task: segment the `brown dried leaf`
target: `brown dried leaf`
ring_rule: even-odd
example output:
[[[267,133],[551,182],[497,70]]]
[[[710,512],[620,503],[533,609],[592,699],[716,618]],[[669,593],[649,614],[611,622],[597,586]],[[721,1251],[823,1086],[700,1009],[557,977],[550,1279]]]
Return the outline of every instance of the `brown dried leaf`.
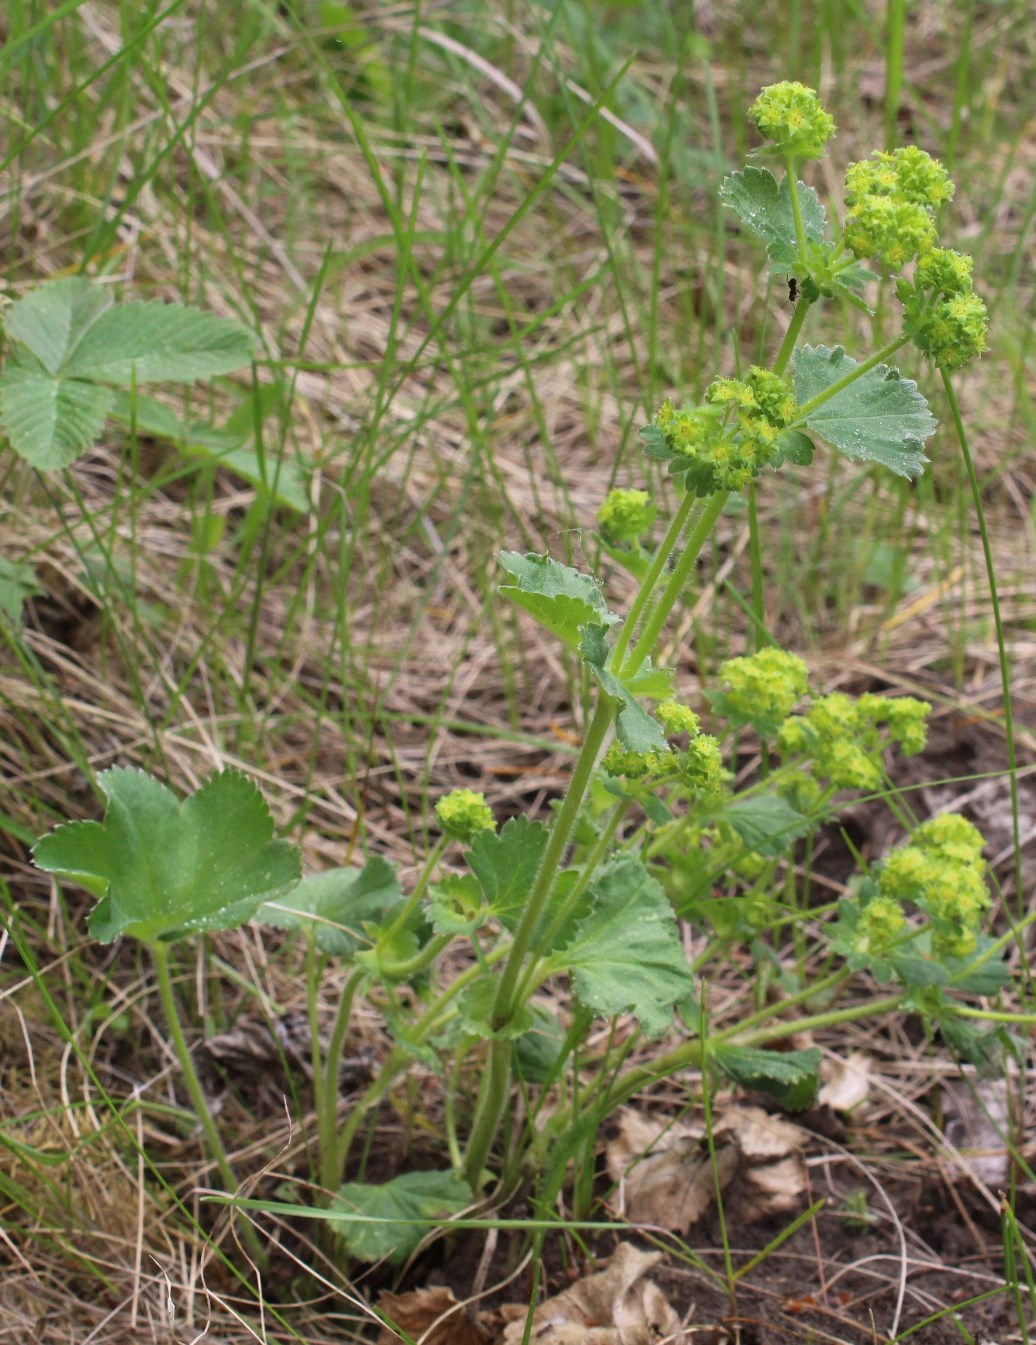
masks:
[[[956,1150],[963,1168],[978,1182],[995,1191],[1006,1186],[1009,1174],[1009,1158],[1006,1141],[1011,1132],[1011,1113],[1009,1092],[1006,1077],[988,1079],[963,1079],[944,1083],[942,1093],[946,1141]],[[962,1175],[958,1166],[956,1175]]]
[[[681,1122],[666,1128],[630,1109],[620,1114],[620,1134],[608,1145],[606,1154],[609,1173],[619,1185],[624,1213],[632,1222],[684,1232],[704,1214],[715,1197],[716,1179],[701,1128]],[[727,1186],[738,1166],[738,1155],[732,1146],[726,1145],[717,1148],[716,1169],[720,1186]]]
[[[798,1154],[793,1154],[778,1162],[749,1167],[745,1173],[745,1192],[748,1208],[741,1211],[750,1218],[764,1218],[773,1215],[790,1213],[798,1207],[802,1195],[806,1188],[806,1170],[803,1158]]]
[[[730,1107],[718,1116],[715,1123],[715,1136],[717,1140],[733,1139],[744,1158],[753,1163],[781,1158],[802,1148],[804,1133],[800,1127],[780,1117],[772,1115],[757,1107]]]
[[[421,1345],[487,1345],[488,1337],[484,1330],[467,1316],[450,1290],[443,1286],[399,1294],[383,1291],[379,1296],[378,1307],[397,1327]],[[397,1331],[384,1324],[375,1345],[398,1345],[400,1337]]]
[[[828,1106],[834,1111],[842,1113],[849,1112],[861,1104],[869,1095],[869,1080],[872,1060],[865,1052],[854,1052],[845,1060],[825,1060],[821,1067],[822,1086],[817,1098],[818,1104]]]
[[[686,1338],[677,1315],[654,1282],[644,1279],[645,1273],[662,1259],[662,1253],[645,1253],[624,1242],[618,1246],[603,1271],[586,1277],[538,1307],[533,1318],[533,1338],[537,1345],[653,1345],[664,1340],[667,1345],[684,1345]],[[504,1328],[503,1345],[515,1345],[524,1338],[524,1313]]]

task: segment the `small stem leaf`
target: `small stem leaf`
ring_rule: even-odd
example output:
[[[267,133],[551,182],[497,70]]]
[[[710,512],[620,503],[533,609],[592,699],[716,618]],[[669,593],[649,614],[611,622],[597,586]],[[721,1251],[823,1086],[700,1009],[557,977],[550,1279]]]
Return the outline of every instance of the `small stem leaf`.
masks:
[[[907,478],[919,474],[928,460],[923,451],[923,441],[933,433],[937,424],[915,382],[902,377],[895,369],[881,363],[847,385],[807,415],[805,424],[853,461],[876,462]],[[851,374],[858,365],[841,347],[805,346],[797,353],[794,371],[796,401],[804,405]]]
[[[765,857],[778,857],[786,853],[790,844],[809,829],[809,820],[793,808],[785,799],[774,793],[761,793],[734,800],[719,813],[713,814],[713,820],[727,822],[737,833],[748,850]]]
[[[764,1091],[775,1097],[785,1107],[791,1110],[803,1110],[813,1104],[819,1087],[819,1071],[821,1052],[816,1048],[799,1051],[780,1052],[732,1045],[720,1045],[709,1051],[710,1057],[723,1073],[742,1087]]]
[[[531,1008],[527,1005],[520,1006],[510,1020],[502,1028],[494,1026],[494,1008],[499,982],[499,977],[492,973],[485,973],[473,981],[462,993],[459,1004],[462,1027],[467,1034],[482,1040],[514,1039],[532,1030],[535,1023]]]
[[[111,292],[82,277],[67,277],[41,286],[14,304],[7,312],[3,325],[9,339],[27,348],[48,372],[55,375],[62,371],[75,346],[96,321],[113,305]]]
[[[446,1222],[471,1204],[473,1194],[465,1181],[452,1171],[406,1172],[381,1185],[352,1182],[342,1186],[323,1216],[351,1255],[367,1262],[386,1260],[398,1265],[411,1254],[430,1230]]]
[[[812,463],[815,452],[815,445],[806,435],[796,430],[783,430],[777,439],[777,453],[770,465],[775,470],[787,462],[797,466],[809,467]]]
[[[263,901],[272,901],[292,890],[299,880],[299,853],[289,843],[273,839],[273,820],[258,788],[244,775],[233,770],[217,774],[183,802],[155,778],[139,770],[115,768],[97,777],[108,803],[104,822],[66,823],[39,840],[33,854],[38,868],[69,876],[102,898],[88,920],[91,933],[103,943],[124,934],[149,943],[207,930],[234,928],[250,918]]]
[[[500,586],[500,591],[521,605],[542,624],[574,649],[579,647],[582,630],[589,624],[609,626],[619,619],[608,610],[596,581],[590,576],[555,561],[548,556],[530,553],[501,552],[499,558],[504,569],[518,582]]]
[[[491,831],[481,832],[473,842],[467,855],[467,861],[482,890],[490,915],[512,932],[517,928],[538,874],[550,831],[544,824],[520,816],[507,821],[498,836]]]
[[[153,302],[131,302],[112,307],[95,320],[72,349],[63,370],[68,374],[96,381],[126,385],[153,382],[189,382],[231,372],[249,363],[254,352],[255,336],[241,323],[182,305]]]
[[[800,269],[794,216],[787,177],[778,184],[773,174],[764,168],[748,167],[742,171],[729,175],[720,188],[720,200],[731,209],[745,226],[763,240],[775,273],[793,273]],[[826,213],[815,191],[799,181],[798,192],[806,241],[819,245],[823,242],[827,224]]]
[[[365,923],[380,923],[388,920],[403,902],[402,892],[393,866],[382,857],[374,857],[362,868],[337,868],[303,878],[295,888],[274,902],[264,902],[252,917],[258,922],[284,931],[314,926],[316,944],[324,953],[350,958],[371,942],[362,932]]]
[[[576,997],[586,1007],[602,1017],[631,1012],[648,1036],[661,1036],[670,1026],[673,1006],[686,999],[693,989],[693,978],[680,940],[676,918],[661,886],[635,858],[624,856],[602,867],[591,889],[592,906],[567,945],[546,959],[551,972],[570,972]]]
[[[646,666],[624,681],[604,666],[609,652],[603,627],[589,626],[579,647],[584,659],[605,694],[613,699],[619,707],[616,719],[616,733],[624,747],[635,752],[667,751],[668,743],[660,725],[637,701],[633,687],[646,687],[652,696],[671,694],[671,671]]]
[[[42,471],[57,470],[68,466],[95,443],[100,436],[112,405],[113,395],[110,389],[74,379],[58,377],[40,368],[33,368],[11,359],[0,374],[0,420],[15,452],[32,466]]]

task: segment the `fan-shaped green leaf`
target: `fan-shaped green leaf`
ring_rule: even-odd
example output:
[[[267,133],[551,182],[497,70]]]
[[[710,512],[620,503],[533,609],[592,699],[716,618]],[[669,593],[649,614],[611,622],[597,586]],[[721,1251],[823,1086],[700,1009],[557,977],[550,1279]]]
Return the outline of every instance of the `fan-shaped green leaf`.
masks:
[[[778,184],[773,174],[764,168],[748,167],[742,171],[729,175],[721,185],[720,198],[738,217],[744,225],[764,241],[775,272],[780,273],[794,272],[799,269],[798,245],[787,177]],[[798,193],[806,241],[818,244],[823,241],[826,227],[826,213],[815,191],[799,181]]]
[[[541,623],[573,648],[578,648],[583,629],[589,624],[610,625],[619,619],[608,610],[595,579],[544,555],[503,552],[498,556],[504,569],[518,582],[500,586],[500,591],[521,605]]]
[[[397,1264],[405,1260],[430,1230],[466,1208],[472,1201],[471,1189],[456,1173],[444,1171],[406,1172],[381,1185],[350,1182],[341,1187],[325,1216],[352,1256],[368,1262],[384,1260]]]
[[[567,945],[547,958],[547,966],[554,972],[571,972],[574,992],[581,1003],[598,1015],[607,1016],[628,1012],[635,1016],[648,1036],[659,1036],[669,1028],[673,1006],[684,1000],[693,989],[693,980],[678,932],[676,918],[661,886],[635,858],[623,857],[604,867],[592,887],[592,905]]]
[[[305,877],[290,891],[274,902],[263,902],[254,915],[258,922],[280,929],[313,928],[316,944],[324,952],[345,957],[353,956],[362,947],[367,947],[371,941],[362,932],[365,923],[383,921],[395,911],[404,899],[393,865],[378,855],[362,868],[337,868]]]
[[[513,931],[517,927],[537,875],[548,838],[548,829],[543,823],[521,816],[508,820],[498,835],[488,830],[480,833],[472,843],[466,859],[482,890],[491,916]]]
[[[888,366],[879,364],[804,416],[806,425],[853,461],[874,461],[907,478],[918,474],[928,460],[923,451],[923,441],[935,431],[936,422],[916,384]],[[794,372],[795,395],[800,406],[804,406],[857,368],[859,363],[846,355],[842,347],[804,346],[797,354]]]
[[[711,1058],[728,1077],[743,1087],[767,1092],[778,1099],[784,1107],[793,1110],[801,1110],[813,1104],[819,1087],[819,1067],[822,1053],[816,1047],[798,1051],[780,1052],[756,1048],[722,1045],[710,1051]]]
[[[39,868],[68,876],[102,898],[89,919],[90,932],[103,943],[125,934],[146,942],[166,940],[204,930],[233,928],[250,918],[263,901],[272,901],[292,890],[299,880],[299,856],[293,845],[273,839],[273,820],[258,788],[241,772],[225,771],[214,776],[183,802],[152,776],[135,769],[114,768],[97,777],[108,803],[104,821],[64,824],[40,839],[33,852]]]

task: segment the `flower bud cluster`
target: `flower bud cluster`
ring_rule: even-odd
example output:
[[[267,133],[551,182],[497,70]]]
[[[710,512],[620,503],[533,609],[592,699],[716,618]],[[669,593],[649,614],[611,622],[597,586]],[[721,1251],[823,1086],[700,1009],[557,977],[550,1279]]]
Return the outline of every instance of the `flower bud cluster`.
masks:
[[[727,660],[719,667],[719,676],[727,685],[727,689],[710,693],[710,701],[716,710],[727,717],[735,727],[750,725],[765,737],[774,734],[808,688],[808,669],[803,660],[790,652],[774,647],[767,647],[752,655]]]
[[[458,788],[443,796],[436,805],[436,814],[445,834],[453,839],[469,842],[482,831],[496,829],[493,814],[482,793],[465,788]]]
[[[656,511],[650,502],[650,496],[646,490],[617,488],[610,491],[598,510],[597,517],[604,539],[612,544],[638,540],[651,525]]]
[[[684,475],[686,489],[702,497],[721,491],[742,490],[779,456],[778,439],[781,431],[795,418],[796,404],[791,387],[779,375],[752,365],[744,379],[720,378],[708,388],[705,406],[689,406],[677,411],[669,401],[664,402],[655,417],[655,427],[660,431],[671,454],[670,472]]]
[[[816,699],[806,714],[785,719],[777,735],[778,746],[785,755],[807,755],[813,760],[815,771],[837,788],[877,789],[884,779],[883,752],[889,741],[896,742],[908,756],[923,750],[926,738],[925,722],[931,706],[912,698],[888,698],[869,694],[854,700],[842,692]]]
[[[941,814],[918,826],[908,844],[894,851],[885,859],[878,878],[879,890],[883,898],[899,903],[910,902],[930,918],[933,932],[932,950],[935,955],[965,957],[974,950],[983,915],[992,903],[986,881],[986,866],[981,854],[984,844],[982,834],[960,814]]]
[[[899,280],[896,291],[904,307],[904,327],[916,346],[941,368],[957,369],[987,349],[988,314],[983,300],[973,291],[971,278],[972,258],[949,249],[933,248],[919,259],[913,282]]]
[[[933,214],[953,197],[953,185],[943,165],[916,146],[908,146],[889,153],[878,151],[869,159],[849,165],[846,175],[846,215],[844,242],[859,258],[875,258],[888,270],[895,272],[932,247],[937,239]]]
[[[772,142],[779,153],[804,158],[819,158],[823,156],[826,145],[836,132],[834,121],[824,109],[815,91],[797,82],[783,81],[764,88],[748,111],[748,118],[755,123],[764,137]]]
[[[647,781],[667,777],[678,777],[683,784],[699,794],[712,795],[722,790],[725,778],[722,755],[718,742],[714,737],[700,733],[698,717],[692,709],[672,699],[658,705],[654,714],[669,736],[685,734],[691,738],[686,749],[673,748],[640,752],[627,748],[617,741],[612,743],[602,759],[602,768],[610,774],[631,781]]]

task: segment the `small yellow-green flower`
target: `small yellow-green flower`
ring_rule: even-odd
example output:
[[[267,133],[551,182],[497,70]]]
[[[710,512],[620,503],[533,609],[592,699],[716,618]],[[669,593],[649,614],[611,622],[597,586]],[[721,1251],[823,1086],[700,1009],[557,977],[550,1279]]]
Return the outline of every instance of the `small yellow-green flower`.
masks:
[[[610,542],[635,541],[645,532],[652,522],[655,512],[647,490],[617,488],[610,491],[598,510],[597,518],[605,539]]]
[[[720,665],[719,674],[728,689],[712,694],[713,705],[736,725],[750,724],[763,734],[773,734],[795,704],[805,694],[808,684],[808,669],[803,660],[790,652],[769,646],[752,655],[730,659]]]

